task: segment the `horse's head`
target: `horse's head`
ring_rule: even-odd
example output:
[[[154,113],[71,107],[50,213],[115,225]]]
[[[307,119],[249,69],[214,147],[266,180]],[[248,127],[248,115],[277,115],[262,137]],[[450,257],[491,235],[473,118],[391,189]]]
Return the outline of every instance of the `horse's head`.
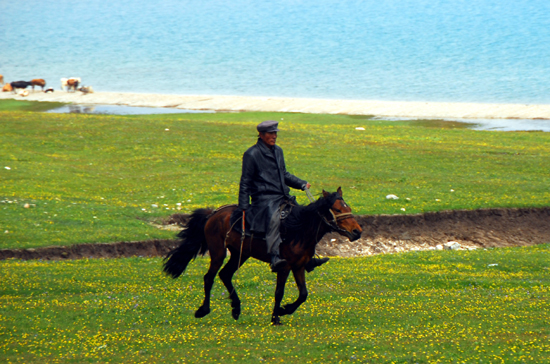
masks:
[[[354,241],[360,238],[362,231],[362,229],[353,216],[350,207],[347,205],[342,196],[342,190],[339,186],[337,192],[331,194],[323,190],[323,196],[325,200],[329,201],[330,206],[327,215],[323,217],[326,223],[335,231],[344,236],[348,237],[350,241]]]

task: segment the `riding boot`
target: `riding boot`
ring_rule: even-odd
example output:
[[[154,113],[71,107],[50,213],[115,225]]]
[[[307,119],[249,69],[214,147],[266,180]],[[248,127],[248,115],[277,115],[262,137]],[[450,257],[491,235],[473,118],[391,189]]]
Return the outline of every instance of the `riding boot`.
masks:
[[[330,259],[328,258],[313,258],[305,265],[305,269],[308,273],[312,271],[317,267],[325,263]]]
[[[279,255],[275,254],[272,254],[271,257],[271,268],[272,272],[276,273],[286,266],[287,262],[286,260],[280,258]]]

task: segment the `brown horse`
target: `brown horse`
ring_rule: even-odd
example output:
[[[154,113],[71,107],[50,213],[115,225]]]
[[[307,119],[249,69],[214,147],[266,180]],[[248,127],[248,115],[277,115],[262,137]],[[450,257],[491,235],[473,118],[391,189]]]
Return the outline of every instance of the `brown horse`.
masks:
[[[243,236],[232,228],[230,223],[231,215],[238,206],[230,205],[216,210],[208,209],[199,209],[194,211],[185,229],[178,234],[182,241],[179,247],[168,253],[164,261],[163,271],[174,278],[179,277],[185,270],[189,262],[199,254],[204,255],[208,250],[211,259],[210,266],[204,277],[204,302],[195,313],[195,317],[200,318],[206,316],[210,311],[210,295],[216,274],[222,266],[228,250],[231,254],[228,262],[219,273],[219,277],[228,290],[232,308],[232,317],[237,321],[241,312],[241,304],[232,282],[233,275],[250,256],[270,264],[270,260],[265,241],[253,236]],[[280,254],[287,262],[287,266],[277,273],[277,281],[275,293],[275,304],[271,321],[273,325],[280,325],[280,316],[292,314],[306,299],[308,294],[305,277],[305,266],[314,255],[316,245],[327,232],[337,232],[353,241],[360,237],[362,229],[352,215],[351,209],[343,200],[341,187],[335,193],[323,192],[323,196],[316,201],[306,206],[294,206],[290,214],[282,221],[281,230],[283,241],[280,247]],[[299,296],[296,301],[281,307],[285,285],[291,270],[293,274],[299,291]]]

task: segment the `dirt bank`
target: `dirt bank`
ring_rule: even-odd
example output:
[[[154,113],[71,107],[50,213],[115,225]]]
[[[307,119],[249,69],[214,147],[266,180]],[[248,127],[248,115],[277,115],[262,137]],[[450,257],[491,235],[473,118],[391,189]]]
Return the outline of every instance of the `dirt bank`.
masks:
[[[336,234],[329,234],[318,244],[317,253],[326,256],[340,256],[347,257],[420,250],[443,249],[444,243],[457,242],[462,249],[525,246],[550,242],[550,207],[545,208],[488,209],[469,211],[449,211],[410,215],[391,215],[359,216],[355,217],[363,229],[362,239],[352,242]],[[179,241],[175,240],[155,240],[135,242],[121,242],[106,244],[81,244],[69,246],[56,246],[33,249],[0,250],[0,260],[12,258],[23,259],[39,259],[52,260],[91,258],[111,258],[137,256],[163,256],[171,249],[177,245]],[[176,228],[187,221],[188,215],[172,215],[164,221],[164,228]]]

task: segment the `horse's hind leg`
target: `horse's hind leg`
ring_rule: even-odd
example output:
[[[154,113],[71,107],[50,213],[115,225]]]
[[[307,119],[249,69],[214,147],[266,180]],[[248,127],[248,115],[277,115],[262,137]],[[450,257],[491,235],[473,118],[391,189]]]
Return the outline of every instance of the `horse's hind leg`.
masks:
[[[214,280],[218,271],[222,265],[226,254],[225,249],[224,249],[222,254],[211,255],[211,260],[209,269],[204,277],[204,291],[205,295],[203,303],[195,313],[195,318],[201,318],[205,316],[210,313],[210,300],[211,290],[213,286]]]
[[[232,313],[232,317],[237,321],[239,317],[241,312],[241,303],[237,293],[232,283],[232,278],[234,274],[238,269],[248,258],[248,256],[241,256],[240,252],[236,252],[232,250],[230,259],[220,272],[219,276],[229,293],[229,297],[231,300]]]

